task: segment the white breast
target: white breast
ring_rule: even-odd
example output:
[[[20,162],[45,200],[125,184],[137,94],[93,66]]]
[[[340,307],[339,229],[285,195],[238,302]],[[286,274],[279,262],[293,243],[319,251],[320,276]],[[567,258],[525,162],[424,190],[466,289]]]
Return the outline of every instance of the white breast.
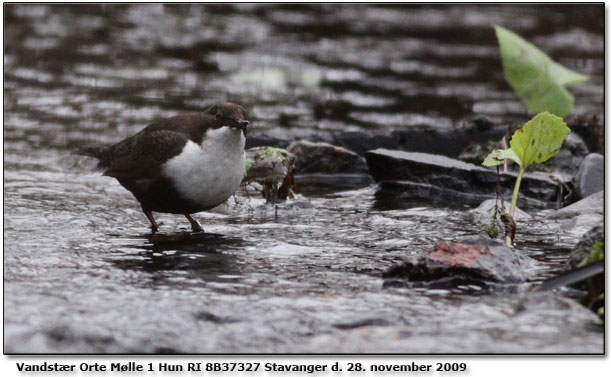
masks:
[[[198,205],[204,210],[212,208],[226,201],[238,188],[245,173],[245,155],[244,150],[245,138],[241,130],[223,127],[213,130],[208,130],[201,145],[188,141],[180,154],[168,160],[162,167],[162,174],[169,178],[173,181],[178,192],[185,198]]]

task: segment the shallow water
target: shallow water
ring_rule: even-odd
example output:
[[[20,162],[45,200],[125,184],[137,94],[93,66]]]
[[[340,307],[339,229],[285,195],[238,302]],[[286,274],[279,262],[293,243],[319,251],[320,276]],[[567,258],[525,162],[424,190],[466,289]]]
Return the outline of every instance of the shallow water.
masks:
[[[526,286],[462,286],[446,289],[384,287],[381,273],[391,265],[430,249],[436,242],[482,233],[467,212],[471,205],[436,199],[396,197],[359,176],[338,182],[302,177],[302,197],[273,209],[261,200],[240,194],[222,211],[197,214],[207,234],[190,236],[188,222],[180,216],[160,214],[162,236],[149,237],[148,223],[134,199],[115,181],[91,171],[89,162],[69,156],[70,149],[91,142],[113,142],[134,133],[155,118],[201,109],[218,100],[231,99],[251,106],[255,126],[248,136],[289,140],[348,130],[375,130],[402,127],[453,129],[477,113],[508,124],[526,115],[503,81],[491,23],[503,24],[531,39],[564,64],[594,77],[589,83],[574,88],[577,114],[603,116],[603,14],[595,8],[580,7],[577,13],[564,6],[524,14],[521,6],[393,7],[355,6],[264,6],[249,4],[230,6],[7,6],[4,105],[4,256],[5,352],[598,352],[603,352],[603,333],[595,316],[566,298],[567,290],[532,298],[525,297]],[[540,262],[533,282],[557,274],[577,237],[562,233],[557,223],[542,223],[537,217],[519,228],[518,249]]]

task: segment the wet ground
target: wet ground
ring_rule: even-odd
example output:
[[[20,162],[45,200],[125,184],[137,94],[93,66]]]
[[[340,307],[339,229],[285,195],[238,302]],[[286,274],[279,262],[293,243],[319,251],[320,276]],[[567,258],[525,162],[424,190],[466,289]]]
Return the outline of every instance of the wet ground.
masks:
[[[568,298],[572,292],[565,290],[533,298],[525,293],[528,286],[461,286],[450,289],[411,289],[385,286],[380,273],[393,264],[431,248],[437,242],[482,232],[467,211],[470,205],[434,198],[396,197],[359,178],[353,184],[303,185],[303,196],[274,210],[258,199],[238,195],[227,210],[197,215],[207,233],[202,236],[188,235],[188,222],[178,216],[160,214],[162,236],[151,238],[146,220],[135,200],[115,181],[90,170],[90,165],[68,155],[71,149],[92,142],[112,142],[133,134],[155,118],[200,110],[217,101],[229,99],[251,107],[254,127],[249,135],[254,141],[318,138],[345,131],[365,133],[403,128],[457,130],[475,115],[485,115],[496,123],[509,124],[529,118],[503,80],[492,23],[509,27],[539,45],[561,63],[593,77],[589,83],[571,89],[577,99],[574,114],[603,117],[604,15],[600,7],[544,7],[528,13],[521,6],[389,7],[361,6],[268,6],[250,4],[229,6],[92,5],[69,6],[13,5],[5,6],[4,173],[4,352],[603,352],[603,330],[595,316]],[[533,282],[558,273],[577,237],[537,217],[521,227],[517,248],[541,262]]]

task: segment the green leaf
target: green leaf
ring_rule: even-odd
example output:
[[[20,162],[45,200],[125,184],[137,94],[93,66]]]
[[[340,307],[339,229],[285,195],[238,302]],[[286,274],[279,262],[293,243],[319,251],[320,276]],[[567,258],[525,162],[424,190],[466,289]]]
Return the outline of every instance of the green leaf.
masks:
[[[547,111],[563,118],[571,112],[574,101],[573,97],[564,87],[587,81],[589,77],[566,68],[555,62],[535,46],[511,31],[499,26],[494,26],[499,42],[505,77],[510,86],[530,111],[536,113]]]
[[[521,166],[522,164],[519,157],[516,154],[511,148],[507,149],[499,149],[495,150],[488,155],[483,162],[482,165],[490,167],[490,166],[494,166],[498,165],[503,164],[505,159],[509,159],[515,162]]]
[[[253,165],[254,163],[254,159],[249,157],[249,158],[246,159],[245,172],[248,173],[248,172]]]
[[[571,131],[562,120],[562,119],[554,115],[544,112],[537,115],[514,133],[510,142],[511,148],[522,162],[522,167],[526,168],[534,164],[545,162],[556,155],[561,147],[564,140]]]
[[[597,242],[593,245],[593,249],[589,255],[577,266],[580,267],[594,263],[600,260],[604,260],[604,242],[600,241],[598,242]]]

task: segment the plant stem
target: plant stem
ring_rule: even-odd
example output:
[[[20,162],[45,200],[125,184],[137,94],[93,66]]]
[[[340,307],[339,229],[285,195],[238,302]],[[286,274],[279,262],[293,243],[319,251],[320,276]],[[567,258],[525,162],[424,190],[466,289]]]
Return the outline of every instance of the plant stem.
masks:
[[[526,168],[520,167],[519,173],[517,177],[513,192],[512,199],[510,207],[509,214],[513,219],[515,211],[515,210],[517,203],[517,199],[521,181]],[[511,248],[512,241],[510,237],[506,235],[506,245]]]

